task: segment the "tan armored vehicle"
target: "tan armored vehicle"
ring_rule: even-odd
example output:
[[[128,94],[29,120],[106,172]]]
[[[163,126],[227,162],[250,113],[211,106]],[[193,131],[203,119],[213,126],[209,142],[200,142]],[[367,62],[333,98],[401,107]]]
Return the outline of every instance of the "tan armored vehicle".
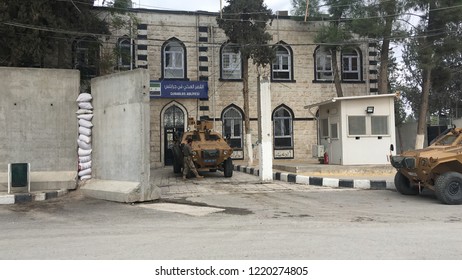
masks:
[[[219,170],[223,172],[225,177],[232,177],[233,173],[233,165],[231,156],[233,152],[233,150],[228,144],[226,140],[219,133],[212,131],[213,127],[213,122],[209,120],[202,120],[195,122],[193,118],[189,118],[188,121],[189,130],[183,133],[181,139],[173,147],[174,162],[173,160],[174,173],[181,173],[183,165],[183,160],[182,145],[186,145],[188,137],[192,139],[193,161],[198,171],[214,171]]]
[[[440,135],[429,147],[419,150],[408,151],[398,156],[391,156],[391,165],[397,169],[394,181],[396,189],[402,194],[407,195],[418,195],[423,188],[427,188],[433,190],[440,201],[446,204],[462,204],[462,128],[453,128]]]

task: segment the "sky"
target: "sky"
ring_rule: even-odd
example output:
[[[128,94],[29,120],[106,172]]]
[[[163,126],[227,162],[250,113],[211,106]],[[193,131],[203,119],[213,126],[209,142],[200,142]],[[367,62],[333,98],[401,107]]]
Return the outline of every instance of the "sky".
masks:
[[[168,10],[197,11],[198,10],[213,12],[218,12],[220,9],[220,0],[132,0],[134,9],[135,8],[157,9]],[[277,11],[281,11],[285,10],[290,12],[291,8],[292,10],[291,0],[264,0],[265,4],[275,13]],[[221,0],[223,6],[227,6],[226,0]]]

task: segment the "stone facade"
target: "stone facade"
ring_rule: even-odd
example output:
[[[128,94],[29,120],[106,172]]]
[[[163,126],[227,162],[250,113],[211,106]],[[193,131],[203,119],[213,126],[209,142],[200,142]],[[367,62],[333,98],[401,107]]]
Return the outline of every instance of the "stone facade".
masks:
[[[243,114],[242,80],[231,81],[221,79],[221,49],[228,40],[225,34],[217,25],[216,18],[219,14],[206,12],[190,12],[147,10],[135,10],[139,22],[135,44],[135,67],[148,69],[151,80],[163,80],[163,45],[173,39],[181,43],[184,48],[186,76],[183,81],[208,81],[208,99],[164,98],[151,99],[150,161],[152,167],[159,167],[166,164],[167,148],[169,142],[164,117],[167,110],[173,106],[183,114],[186,129],[188,116],[198,119],[202,116],[207,116],[215,121],[215,130],[222,132],[222,119],[224,110],[232,106]],[[312,144],[317,144],[317,119],[304,106],[316,103],[337,96],[333,82],[323,82],[315,81],[315,52],[319,46],[314,43],[314,37],[321,23],[317,22],[307,22],[291,17],[281,17],[274,19],[268,30],[273,36],[272,44],[282,43],[291,50],[292,79],[285,82],[271,81],[271,97],[272,111],[283,106],[292,116],[292,147],[285,149],[275,149],[274,158],[287,158],[301,161],[312,156],[311,149]],[[376,51],[373,44],[363,43],[357,46],[360,64],[360,80],[352,82],[343,82],[342,86],[345,96],[376,94]],[[249,66],[250,115],[252,136],[252,142],[256,144],[258,137],[257,100],[257,69],[250,61]],[[243,151],[236,149],[235,158],[243,157]],[[342,62],[340,52],[337,61]],[[265,71],[270,72],[269,66]]]

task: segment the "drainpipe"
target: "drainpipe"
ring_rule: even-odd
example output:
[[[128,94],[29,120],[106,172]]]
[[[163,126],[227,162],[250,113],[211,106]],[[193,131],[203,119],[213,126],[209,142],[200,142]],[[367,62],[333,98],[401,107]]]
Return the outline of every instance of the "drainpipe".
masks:
[[[200,65],[199,56],[199,16],[200,16],[197,12],[196,15],[196,49],[195,47],[196,53],[196,70],[197,68],[196,75],[196,80],[199,81],[199,63]],[[196,121],[199,120],[199,100],[197,97],[196,102]]]
[[[316,120],[316,124],[317,128],[316,126],[317,141],[317,145],[321,144],[320,143],[320,139],[319,126],[319,118],[310,110],[313,108],[315,108],[310,106],[306,106],[303,108],[308,109],[309,114]],[[319,107],[318,108],[319,110]]]
[[[133,53],[133,45],[134,41],[132,37],[133,37],[132,30],[132,18],[130,18],[129,25],[129,29],[130,47],[130,70],[133,70],[133,64],[134,60]]]
[[[212,68],[211,66],[212,79],[208,79],[211,80],[213,84],[212,106],[213,118],[213,125],[215,132],[216,130],[216,101],[215,97],[217,88],[216,87],[215,63],[215,43],[214,28],[211,24],[210,26],[211,48],[211,58]]]

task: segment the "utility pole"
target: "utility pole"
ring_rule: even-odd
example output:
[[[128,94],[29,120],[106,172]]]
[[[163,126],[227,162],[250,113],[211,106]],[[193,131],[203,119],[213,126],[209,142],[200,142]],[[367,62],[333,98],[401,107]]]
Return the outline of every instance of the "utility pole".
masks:
[[[308,17],[309,9],[308,10],[309,4],[309,0],[306,0],[306,6],[305,17],[304,21],[306,22]]]
[[[271,117],[271,105],[270,82],[269,78],[267,76],[261,77],[259,73],[257,87],[258,93],[258,124],[259,122],[258,131],[258,138],[260,146],[259,153],[259,176],[261,181],[265,182],[269,182],[273,180],[272,168],[273,162],[272,128]]]

